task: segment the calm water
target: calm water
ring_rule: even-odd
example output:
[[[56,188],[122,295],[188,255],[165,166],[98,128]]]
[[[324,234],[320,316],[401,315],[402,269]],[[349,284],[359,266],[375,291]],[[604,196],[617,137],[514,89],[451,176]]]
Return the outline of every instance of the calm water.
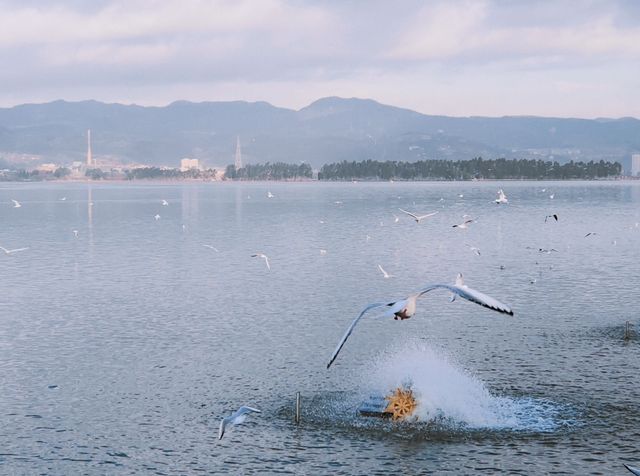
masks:
[[[212,474],[216,473],[363,474],[625,474],[622,462],[640,463],[640,337],[623,341],[625,322],[639,326],[640,249],[640,183],[495,183],[265,184],[0,184],[0,246],[30,249],[0,258],[0,474]],[[468,285],[512,305],[515,317],[499,314],[460,299],[449,304],[447,292],[434,291],[421,300],[415,317],[406,321],[363,320],[330,370],[324,367],[350,321],[369,302],[402,297],[430,282],[452,282],[459,271]],[[358,417],[355,408],[371,392],[385,392],[409,378],[420,398],[419,421],[405,424]],[[218,419],[246,403],[264,410],[217,441]],[[292,422],[295,391],[303,394],[303,421],[298,427]],[[419,225],[398,211],[398,207],[422,213],[440,212]],[[452,228],[466,213],[477,219],[467,231]],[[510,205],[492,204],[499,188],[505,189]],[[250,254],[261,251],[271,258],[271,270]],[[545,215],[557,213],[560,221],[543,222]],[[378,263],[396,277],[383,279]],[[13,208],[10,199],[20,200],[22,208]],[[541,254],[537,248],[558,250]]]

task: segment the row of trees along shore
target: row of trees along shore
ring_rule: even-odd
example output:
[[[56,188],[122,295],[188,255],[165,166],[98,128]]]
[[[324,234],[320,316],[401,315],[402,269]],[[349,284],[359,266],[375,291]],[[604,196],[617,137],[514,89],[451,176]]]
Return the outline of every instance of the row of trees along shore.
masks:
[[[354,179],[377,180],[460,180],[481,179],[590,179],[614,177],[622,173],[621,163],[604,161],[576,162],[572,161],[562,164],[555,162],[539,160],[514,159],[508,160],[503,158],[486,160],[481,158],[469,160],[450,161],[446,160],[424,160],[411,163],[407,162],[387,161],[383,162],[372,160],[333,163],[322,166],[318,174],[318,180],[350,180]]]
[[[296,164],[290,164],[281,162],[271,163],[268,162],[264,164],[247,164],[243,167],[238,169],[233,164],[226,167],[225,174],[225,179],[242,180],[290,180],[311,179],[314,175],[311,167],[308,163]]]

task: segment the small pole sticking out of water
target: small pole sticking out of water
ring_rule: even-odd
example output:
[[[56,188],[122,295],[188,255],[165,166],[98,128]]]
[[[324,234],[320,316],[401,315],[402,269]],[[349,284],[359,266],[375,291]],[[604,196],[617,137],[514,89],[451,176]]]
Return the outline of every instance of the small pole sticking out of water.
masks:
[[[301,413],[301,397],[300,392],[296,392],[296,396],[295,417],[295,423],[298,424],[300,423]]]
[[[631,332],[630,325],[630,321],[626,321],[625,325],[624,340],[630,340],[631,338]]]

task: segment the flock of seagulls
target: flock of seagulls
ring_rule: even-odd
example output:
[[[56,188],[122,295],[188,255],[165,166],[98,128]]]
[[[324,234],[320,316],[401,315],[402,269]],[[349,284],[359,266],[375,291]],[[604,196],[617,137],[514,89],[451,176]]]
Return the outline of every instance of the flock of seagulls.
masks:
[[[411,318],[417,313],[417,300],[435,289],[442,289],[450,292],[450,302],[454,302],[459,297],[496,312],[513,316],[513,310],[507,305],[495,298],[469,287],[464,283],[463,276],[459,272],[454,284],[438,283],[429,284],[403,298],[395,300],[375,302],[366,305],[351,323],[333,351],[326,366],[328,370],[335,361],[357,325],[364,317],[372,314],[376,311],[382,313],[382,317],[400,321]],[[220,421],[218,439],[222,439],[228,429],[244,422],[251,413],[262,413],[259,409],[248,406],[241,406],[238,410]],[[399,208],[401,212],[412,218],[417,224],[439,213],[438,211],[422,214],[415,213]],[[453,228],[466,229],[476,220],[465,214],[461,223],[452,225]],[[0,246],[0,250],[7,256],[30,249],[26,247],[10,249]],[[494,202],[498,204],[508,204],[508,198],[501,188]],[[271,270],[269,257],[263,253],[253,253],[251,257],[264,260],[267,269]],[[395,276],[387,272],[379,263],[377,267],[385,280]],[[479,257],[482,252],[476,247],[465,242],[468,249]],[[552,248],[537,248],[538,252],[547,254],[558,251]],[[545,224],[550,219],[558,221],[558,215],[554,213],[544,217]],[[628,470],[640,476],[640,469],[625,465]],[[202,244],[203,247],[219,252],[218,248],[209,244]],[[22,204],[12,198],[13,208],[21,208]],[[266,197],[270,199],[276,196],[269,190]],[[169,206],[169,201],[162,199],[161,206]],[[595,236],[596,232],[588,232],[584,237]],[[398,216],[393,215],[395,224],[401,220]],[[320,248],[320,254],[325,255],[328,250]],[[72,230],[76,239],[79,235],[78,230]],[[160,219],[160,214],[154,216],[156,221]],[[555,194],[551,194],[548,198],[553,199]],[[341,200],[334,203],[341,206]],[[64,201],[67,197],[63,197],[58,200]],[[367,234],[367,241],[371,238]],[[463,194],[458,195],[462,198]]]

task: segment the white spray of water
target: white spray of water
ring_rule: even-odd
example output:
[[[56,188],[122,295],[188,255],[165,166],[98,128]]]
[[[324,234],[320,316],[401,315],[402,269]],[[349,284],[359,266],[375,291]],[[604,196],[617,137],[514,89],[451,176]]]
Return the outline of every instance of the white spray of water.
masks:
[[[418,402],[416,414],[420,421],[443,420],[470,428],[494,428],[550,430],[555,426],[548,402],[536,402],[531,399],[518,399],[492,395],[481,380],[470,374],[451,361],[447,355],[422,344],[411,344],[397,352],[386,354],[376,363],[375,368],[366,378],[375,391],[386,394],[391,390],[409,382]]]

